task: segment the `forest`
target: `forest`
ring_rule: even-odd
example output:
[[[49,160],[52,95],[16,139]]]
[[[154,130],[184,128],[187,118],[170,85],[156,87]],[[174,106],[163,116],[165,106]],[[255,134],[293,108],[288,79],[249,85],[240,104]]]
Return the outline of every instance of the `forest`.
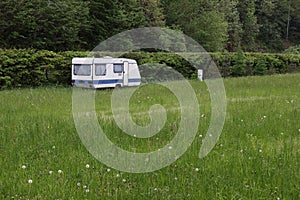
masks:
[[[244,51],[251,52],[281,52],[290,47],[300,44],[300,0],[63,0],[0,0],[0,48],[7,49],[31,48],[41,50],[49,50],[57,52],[66,51],[82,51],[91,50],[102,41],[120,32],[134,28],[156,26],[169,28],[180,31],[196,40],[209,52],[233,52],[240,48]]]

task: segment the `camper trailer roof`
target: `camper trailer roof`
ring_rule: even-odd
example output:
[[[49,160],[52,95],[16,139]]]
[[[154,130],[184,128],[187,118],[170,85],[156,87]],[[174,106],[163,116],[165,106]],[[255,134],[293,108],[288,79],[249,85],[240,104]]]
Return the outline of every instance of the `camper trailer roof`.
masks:
[[[93,64],[93,62],[94,58],[73,58],[72,60],[72,64]]]
[[[106,56],[107,57],[97,58],[88,57],[84,58],[73,58],[72,61],[73,64],[85,64],[102,63],[121,63],[125,61],[129,62],[130,63],[136,64],[136,61],[132,59],[122,58],[114,58]]]

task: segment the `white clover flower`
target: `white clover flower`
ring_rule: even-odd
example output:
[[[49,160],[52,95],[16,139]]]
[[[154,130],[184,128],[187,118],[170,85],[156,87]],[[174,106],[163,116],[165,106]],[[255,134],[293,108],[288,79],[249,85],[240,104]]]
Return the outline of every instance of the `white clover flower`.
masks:
[[[90,166],[89,164],[86,164],[86,167],[87,169],[91,167]]]
[[[199,170],[199,168],[195,168],[195,171],[198,172]]]
[[[83,185],[83,189],[86,189],[88,187],[85,185]]]
[[[260,154],[262,151],[262,149],[259,149]]]
[[[178,180],[177,176],[176,178],[175,176],[174,180]]]
[[[26,165],[22,165],[22,169],[26,169]]]
[[[243,149],[241,149],[240,152],[243,153]]]
[[[81,185],[80,181],[79,183],[78,181],[77,186],[80,187]]]
[[[299,127],[298,132],[300,132],[300,128]]]
[[[55,149],[56,147],[57,146],[52,146],[52,149]]]
[[[172,146],[167,147],[171,150],[172,148]]]
[[[155,188],[154,187],[154,191],[157,191],[159,189]]]
[[[53,174],[53,171],[50,170],[49,173],[50,175]]]
[[[61,174],[63,171],[59,169],[58,172],[59,173]]]
[[[33,181],[31,180],[33,179],[29,179],[28,182],[30,184],[32,184]]]
[[[86,189],[85,192],[88,193],[91,191],[88,189]]]
[[[107,172],[110,172],[112,170],[109,168],[108,167]]]
[[[120,174],[117,174],[116,177],[120,177]]]
[[[126,179],[121,180],[125,183],[126,181]]]
[[[204,136],[201,134],[198,136],[201,138]]]

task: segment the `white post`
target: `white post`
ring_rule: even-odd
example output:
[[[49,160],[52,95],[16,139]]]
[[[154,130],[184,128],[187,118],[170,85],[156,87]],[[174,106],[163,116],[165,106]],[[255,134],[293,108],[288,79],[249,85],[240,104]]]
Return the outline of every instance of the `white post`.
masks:
[[[201,81],[203,81],[203,69],[198,69],[198,79]]]

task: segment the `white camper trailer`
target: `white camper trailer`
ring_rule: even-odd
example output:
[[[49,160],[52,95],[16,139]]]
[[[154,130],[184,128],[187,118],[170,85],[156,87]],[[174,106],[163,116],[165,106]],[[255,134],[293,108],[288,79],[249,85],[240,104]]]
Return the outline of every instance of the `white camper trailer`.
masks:
[[[105,57],[101,58],[72,58],[72,85],[76,87],[97,88],[121,87],[128,86],[137,86],[141,84],[141,78],[138,66],[136,61],[132,59],[120,58]]]

